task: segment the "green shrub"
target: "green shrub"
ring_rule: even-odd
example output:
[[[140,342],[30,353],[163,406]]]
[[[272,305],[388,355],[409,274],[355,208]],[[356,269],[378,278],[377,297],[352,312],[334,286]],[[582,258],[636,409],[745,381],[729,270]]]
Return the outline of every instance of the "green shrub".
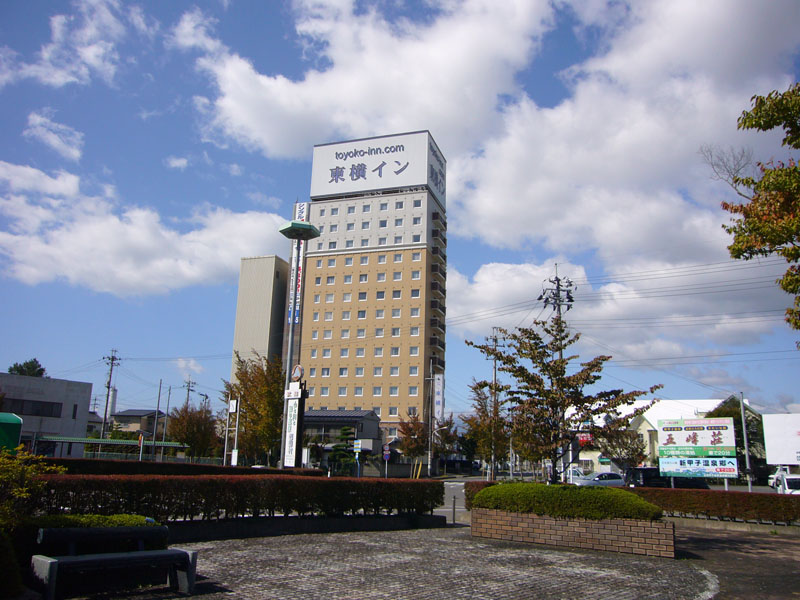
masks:
[[[53,514],[34,518],[28,521],[30,525],[36,528],[95,527],[131,527],[152,526],[159,525],[156,521],[140,515],[124,514],[105,515],[91,514],[78,515],[74,514]]]
[[[560,518],[584,518],[594,520],[621,518],[647,520],[661,519],[662,513],[660,508],[625,490],[619,489],[596,487],[549,485],[530,483],[511,483],[487,487],[475,495],[472,501],[472,507],[496,509],[510,512],[531,513]]]
[[[41,509],[40,502],[45,486],[39,475],[47,473],[56,473],[63,472],[62,468],[48,465],[44,463],[41,457],[25,452],[20,446],[13,453],[7,449],[0,450],[0,528],[9,529],[26,517],[36,514]]]

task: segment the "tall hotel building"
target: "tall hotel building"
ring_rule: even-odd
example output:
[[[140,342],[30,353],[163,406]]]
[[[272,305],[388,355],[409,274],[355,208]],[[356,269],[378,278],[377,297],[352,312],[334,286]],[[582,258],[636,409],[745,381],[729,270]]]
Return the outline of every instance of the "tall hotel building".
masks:
[[[441,419],[444,411],[443,382],[445,363],[446,239],[445,190],[446,162],[429,132],[425,131],[314,146],[310,203],[296,204],[295,219],[308,221],[320,230],[320,237],[305,243],[300,258],[303,268],[300,316],[296,321],[299,361],[304,368],[309,395],[305,410],[375,410],[387,439],[397,436],[399,422],[415,414],[427,423],[431,414]],[[297,281],[290,288],[298,290]]]

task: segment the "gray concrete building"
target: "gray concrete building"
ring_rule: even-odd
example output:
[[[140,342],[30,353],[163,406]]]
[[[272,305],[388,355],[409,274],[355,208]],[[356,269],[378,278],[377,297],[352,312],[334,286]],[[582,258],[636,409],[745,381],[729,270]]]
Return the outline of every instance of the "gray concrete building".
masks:
[[[67,380],[44,377],[33,377],[0,373],[0,412],[14,413],[23,419],[22,434],[22,442],[28,449],[44,455],[63,457],[83,457],[84,445],[80,443],[48,441],[36,441],[43,437],[56,436],[82,438],[86,436],[91,397],[92,384]]]
[[[275,256],[262,256],[241,259],[233,348],[244,359],[254,358],[254,352],[264,357],[281,356],[283,340],[284,324],[286,320],[286,298],[288,278],[288,265],[285,260]],[[231,369],[231,381],[235,378],[236,363],[234,354]]]

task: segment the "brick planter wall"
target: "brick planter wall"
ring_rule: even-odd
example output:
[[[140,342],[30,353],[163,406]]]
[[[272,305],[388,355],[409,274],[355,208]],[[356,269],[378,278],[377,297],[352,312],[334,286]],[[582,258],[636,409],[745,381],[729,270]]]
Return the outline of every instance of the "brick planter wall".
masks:
[[[525,513],[514,513],[490,509],[473,508],[471,516],[471,536],[509,541],[636,554],[661,557],[674,558],[674,524],[666,521],[646,521],[623,519],[613,519],[597,521],[584,519],[564,519]]]

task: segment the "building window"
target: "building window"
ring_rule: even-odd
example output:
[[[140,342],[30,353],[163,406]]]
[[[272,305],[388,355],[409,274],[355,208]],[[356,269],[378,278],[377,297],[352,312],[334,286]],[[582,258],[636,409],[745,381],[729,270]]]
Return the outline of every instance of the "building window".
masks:
[[[346,248],[353,248],[354,246],[354,241],[352,240],[346,240],[345,245],[346,243]]]
[[[320,208],[319,216],[324,217],[325,215],[325,210],[323,207],[321,210]]]
[[[381,290],[380,290],[376,292],[376,299],[379,300],[384,300],[385,298],[385,291]]]
[[[403,226],[403,219],[401,218],[396,218],[394,222],[395,227],[399,227]]]
[[[365,348],[361,347],[357,348],[356,349],[356,357],[364,357],[365,355]]]
[[[336,263],[336,259],[334,258],[329,258],[327,262],[327,266],[330,268],[331,267],[335,267]]]
[[[381,202],[379,206],[380,211],[384,211],[388,210],[388,202]]]
[[[346,257],[345,260],[345,266],[352,266],[353,264],[353,257]]]
[[[420,225],[421,223],[421,217],[413,217],[412,221],[412,225]]]
[[[361,386],[355,386],[354,389],[354,396],[359,397],[363,396],[363,387]],[[360,408],[356,408],[356,410],[360,410]]]
[[[346,231],[354,231],[354,223],[350,222],[348,223],[346,223]]]
[[[410,366],[409,369],[409,375],[412,376],[418,376],[418,366]]]
[[[373,370],[373,376],[378,377],[382,376],[382,367],[374,367]]]
[[[319,312],[313,312],[312,317],[312,321],[319,321]]]
[[[401,281],[402,279],[402,272],[400,271],[396,271],[394,272],[393,273],[393,281]]]
[[[395,327],[391,328],[391,333],[392,337],[399,337],[400,335],[400,328],[398,327]]]
[[[420,199],[417,199],[413,200],[413,207],[416,208],[420,208],[421,206],[421,201]]]
[[[360,259],[360,265],[367,265],[369,261],[369,257],[367,256],[361,256]]]
[[[418,289],[412,289],[411,292],[411,298],[419,298],[420,296],[420,290]]]
[[[322,259],[317,259],[316,262],[316,268],[322,268],[322,263],[323,263]]]
[[[420,315],[420,309],[417,307],[415,307],[410,309],[410,316],[413,317],[419,317]]]
[[[312,330],[312,337],[311,335],[312,340],[317,340],[318,338],[318,331],[316,330]]]
[[[387,429],[387,435],[390,437],[397,437],[397,428],[395,427],[390,427],[388,428]]]
[[[417,409],[417,407],[413,406],[412,407],[408,407],[407,412],[408,410],[408,415],[411,417],[415,416],[418,414]]]
[[[333,250],[331,249],[336,249],[337,245],[337,242],[335,241],[329,241],[328,245],[328,249]]]
[[[361,229],[364,230],[368,230],[370,227],[370,222],[368,221],[362,221],[361,225]]]
[[[339,386],[338,389],[338,395],[339,397],[343,397],[347,396],[347,387],[345,386]],[[340,406],[340,410],[343,410],[342,406],[341,408]]]
[[[363,377],[364,375],[364,368],[362,367],[356,367],[355,370],[355,376],[358,377]]]
[[[333,303],[334,301],[334,294],[332,293],[327,293],[325,297],[325,302],[328,303]]]
[[[362,205],[362,212],[365,213],[369,213],[371,209],[371,207],[369,204],[366,204]]]
[[[344,275],[344,280],[343,278],[344,284],[351,284],[352,282],[352,275],[348,274],[346,275]]]
[[[341,331],[340,338],[343,339],[348,339],[350,336],[350,330],[348,329],[342,329]]]
[[[330,212],[331,216],[337,216],[339,213],[339,208],[331,208]]]
[[[316,368],[313,368],[313,367],[309,369],[309,377],[316,377]]]
[[[333,312],[331,311],[326,311],[324,315],[325,322],[326,321],[332,321],[333,319]]]
[[[412,261],[420,261],[421,259],[421,252],[413,252],[412,255]]]
[[[396,309],[392,309],[392,318],[400,318],[401,316],[401,309],[397,308]]]
[[[330,368],[328,367],[325,367],[321,368],[321,377],[330,377]]]
[[[345,293],[343,293],[342,301],[345,302],[351,302],[352,298],[352,294],[349,292]]]
[[[347,358],[349,355],[349,348],[340,348],[340,358]]]
[[[379,272],[381,273],[377,273],[376,278],[378,282],[385,282],[386,280],[386,273],[384,272]]]
[[[399,367],[397,366],[391,366],[390,369],[390,376],[394,377],[395,376],[399,376]]]
[[[348,311],[342,311],[342,320],[350,320],[351,311],[347,310]]]
[[[354,205],[352,206],[348,206],[347,209],[347,214],[354,214],[355,212],[355,207]]]
[[[398,210],[403,209],[404,204],[403,201],[396,201],[395,204],[395,209]]]
[[[419,234],[413,234],[412,237],[412,243],[420,243],[421,241],[421,235]]]
[[[394,243],[395,245],[404,243],[403,242],[403,238],[402,235],[397,235],[399,236],[394,236]]]
[[[388,220],[386,219],[382,219],[380,220],[379,221],[379,228],[386,228],[388,225]]]
[[[378,245],[381,246],[385,246],[387,243],[387,238],[385,237],[379,237],[378,240]]]
[[[346,367],[340,367],[339,370],[339,377],[347,377],[348,375],[348,368]]]
[[[390,406],[389,409],[389,416],[398,416],[398,408],[395,406]]]
[[[401,299],[401,290],[397,289],[399,290],[393,290],[392,293],[392,299]]]
[[[315,281],[314,279],[315,285],[321,285],[321,277],[315,277]]]
[[[331,224],[329,230],[331,233],[335,233],[338,232],[338,225],[334,224]]]
[[[308,392],[310,397],[314,397],[315,395],[315,386],[314,388],[313,386],[308,388]],[[309,410],[312,410],[311,406],[310,408],[309,406]]]
[[[374,350],[374,356],[377,357],[382,357],[383,355],[383,348],[381,347],[375,347]]]
[[[384,329],[382,328],[376,328],[375,331],[375,336],[376,338],[380,338],[384,336]]]
[[[379,255],[378,258],[378,264],[385,264],[386,262],[386,255]]]
[[[419,347],[417,346],[412,346],[409,348],[410,354],[410,356],[418,356],[419,354]]]
[[[369,240],[366,238],[362,238],[360,241],[361,248],[362,247],[367,247],[369,244]]]
[[[316,359],[317,357],[317,350],[318,349],[314,348],[310,350],[310,356],[312,359]]]
[[[328,330],[323,330],[323,339],[332,339],[332,330],[326,329]]]
[[[331,356],[331,349],[329,348],[324,348],[322,352],[322,358],[330,358]]]
[[[398,347],[391,347],[390,350],[390,356],[399,356],[400,352],[400,348]]]
[[[411,275],[411,279],[414,280],[418,280],[421,278],[421,274],[420,270],[412,270]]]
[[[325,386],[321,386],[321,396],[326,397],[329,395],[329,387]],[[326,408],[322,406],[321,410],[326,410]]]
[[[378,319],[383,319],[384,317],[384,309],[377,309],[375,314],[375,318]]]
[[[399,386],[390,386],[389,391],[389,395],[392,396],[398,396],[399,394]]]
[[[358,295],[358,300],[361,301],[366,301],[367,299],[367,292],[365,291],[363,292],[359,292]]]
[[[365,336],[365,329],[363,328],[358,328],[357,331],[357,337],[360,338],[364,338]]]
[[[417,326],[411,326],[409,332],[411,336],[419,336],[419,327]]]
[[[366,319],[366,310],[359,310],[357,313],[357,318],[360,320]]]
[[[321,296],[319,295],[321,294],[314,294],[313,300],[314,298],[314,303],[320,303]]]
[[[373,396],[378,397],[382,396],[382,387],[380,386],[373,386]]]
[[[323,248],[323,244],[322,242],[318,242],[317,245],[317,250],[322,250]]]
[[[368,282],[368,274],[364,273],[360,274],[359,275],[359,283],[364,283]]]
[[[327,276],[326,280],[326,284],[329,285],[334,285],[335,283],[335,276]]]
[[[373,405],[372,410],[379,418],[381,414],[381,407],[379,406],[374,406]]]

